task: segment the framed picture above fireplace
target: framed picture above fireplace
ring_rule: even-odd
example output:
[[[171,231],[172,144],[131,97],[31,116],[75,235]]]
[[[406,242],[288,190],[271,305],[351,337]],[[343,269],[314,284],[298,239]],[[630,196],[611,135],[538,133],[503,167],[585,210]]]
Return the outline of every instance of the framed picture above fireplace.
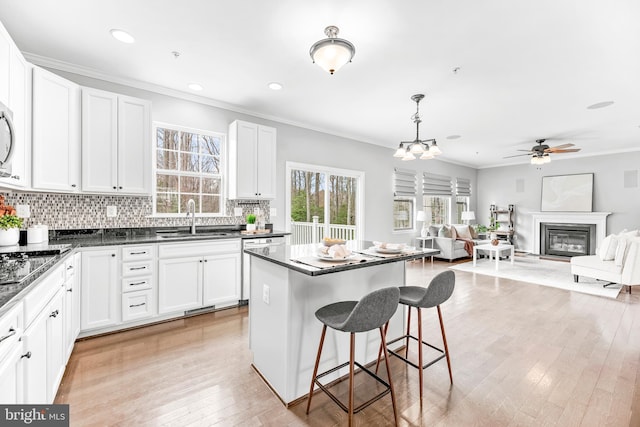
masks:
[[[593,190],[593,173],[580,174],[551,176],[546,176],[542,178],[541,212],[592,212]]]

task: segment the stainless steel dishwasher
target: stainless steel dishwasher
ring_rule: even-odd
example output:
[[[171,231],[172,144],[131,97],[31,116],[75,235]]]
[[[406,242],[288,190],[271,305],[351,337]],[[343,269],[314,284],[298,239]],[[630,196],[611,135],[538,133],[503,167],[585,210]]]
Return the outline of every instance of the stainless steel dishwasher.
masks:
[[[242,239],[243,244],[242,269],[242,285],[241,298],[239,302],[240,305],[247,305],[250,295],[250,266],[251,256],[244,253],[244,249],[262,249],[267,250],[271,253],[284,250],[284,246],[286,241],[284,236],[279,237],[257,238]]]

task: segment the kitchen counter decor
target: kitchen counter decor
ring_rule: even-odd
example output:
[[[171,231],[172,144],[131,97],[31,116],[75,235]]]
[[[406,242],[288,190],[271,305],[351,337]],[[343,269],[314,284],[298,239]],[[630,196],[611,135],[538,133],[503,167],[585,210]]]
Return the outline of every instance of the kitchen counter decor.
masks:
[[[19,242],[20,234],[20,229],[23,224],[23,220],[16,215],[16,210],[11,206],[6,206],[4,203],[5,199],[3,195],[0,195],[0,246],[10,246],[15,245]]]

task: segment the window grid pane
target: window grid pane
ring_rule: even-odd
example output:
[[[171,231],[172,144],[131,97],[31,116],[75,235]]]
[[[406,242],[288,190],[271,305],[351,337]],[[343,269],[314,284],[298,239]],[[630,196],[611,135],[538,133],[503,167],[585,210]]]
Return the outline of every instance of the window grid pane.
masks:
[[[156,190],[154,207],[157,213],[178,214],[186,212],[186,204],[189,199],[193,199],[196,203],[196,213],[222,213],[223,204],[222,199],[223,178],[221,174],[222,168],[222,145],[224,140],[222,135],[203,135],[196,132],[171,129],[158,127],[156,133]]]

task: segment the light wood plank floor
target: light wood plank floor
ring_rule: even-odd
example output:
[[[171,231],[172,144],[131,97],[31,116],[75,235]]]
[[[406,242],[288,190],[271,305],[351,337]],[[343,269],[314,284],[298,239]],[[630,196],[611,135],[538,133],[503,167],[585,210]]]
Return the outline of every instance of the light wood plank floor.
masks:
[[[417,371],[393,357],[391,367],[399,408],[400,426],[640,426],[640,288],[630,295],[625,292],[614,300],[519,282],[457,272],[456,290],[442,309],[452,361],[454,384],[450,385],[444,360],[425,370],[425,392],[422,407],[418,401]],[[71,426],[204,426],[208,425],[279,426],[329,426],[346,424],[346,416],[323,392],[315,395],[309,416],[305,415],[306,401],[287,410],[250,367],[251,357],[247,347],[248,313],[245,306],[77,342],[55,403],[70,403]],[[387,396],[355,416],[356,426],[391,425],[392,419],[391,401]],[[408,284],[424,285],[438,272],[450,267],[449,263],[436,261],[433,266],[416,262],[408,264]],[[436,310],[427,310],[422,317],[427,341],[441,344]],[[373,389],[365,375],[357,375],[356,397]],[[320,335],[320,326],[309,334]],[[346,383],[336,386],[345,389]]]

